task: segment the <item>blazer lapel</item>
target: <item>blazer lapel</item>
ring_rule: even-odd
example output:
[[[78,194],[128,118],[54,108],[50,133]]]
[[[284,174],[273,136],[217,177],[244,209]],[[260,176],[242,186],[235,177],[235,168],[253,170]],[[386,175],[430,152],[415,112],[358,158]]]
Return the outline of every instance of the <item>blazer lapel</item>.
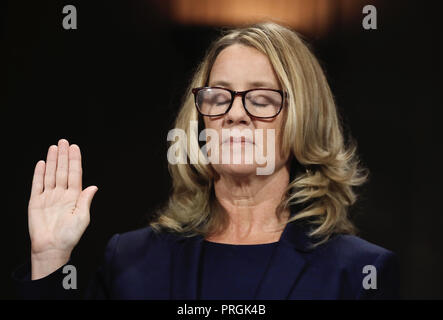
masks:
[[[291,222],[287,224],[269,262],[268,267],[260,283],[254,299],[273,299],[280,300],[287,299],[300,275],[306,266],[306,261],[302,253],[310,250],[309,246],[311,243],[306,233],[306,229],[303,223],[298,222]],[[171,299],[198,299],[199,276],[203,242],[203,236],[196,236],[189,238],[183,237],[177,240],[173,248],[172,254],[171,277]]]
[[[299,221],[288,223],[285,228],[272,256],[269,262],[268,268],[258,288],[255,299],[262,300],[284,300],[288,298],[303,270],[305,269],[307,262],[302,252],[306,252],[310,250],[309,246],[310,242],[305,229],[301,223]]]
[[[196,236],[191,238],[183,238],[178,240],[175,244],[172,252],[171,281],[171,294],[170,292],[171,299],[176,300],[197,299],[198,290],[199,272],[200,260],[203,242],[203,236]]]
[[[264,277],[259,286],[258,290],[254,299],[263,300],[282,300],[287,299],[291,291],[291,290],[305,266],[306,262],[302,255],[297,253],[293,247],[279,243],[275,250],[274,254],[269,263],[270,263],[267,271],[264,276]]]

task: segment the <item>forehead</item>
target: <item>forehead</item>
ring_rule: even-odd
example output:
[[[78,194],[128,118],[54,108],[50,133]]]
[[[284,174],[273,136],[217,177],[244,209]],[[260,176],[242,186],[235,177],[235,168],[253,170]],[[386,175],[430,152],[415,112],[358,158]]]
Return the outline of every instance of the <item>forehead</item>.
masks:
[[[237,87],[232,89],[240,90],[250,86],[250,84],[261,84],[268,86],[279,87],[277,77],[267,56],[256,49],[251,47],[239,44],[234,44],[222,50],[217,57],[210,72],[209,85],[226,84]]]

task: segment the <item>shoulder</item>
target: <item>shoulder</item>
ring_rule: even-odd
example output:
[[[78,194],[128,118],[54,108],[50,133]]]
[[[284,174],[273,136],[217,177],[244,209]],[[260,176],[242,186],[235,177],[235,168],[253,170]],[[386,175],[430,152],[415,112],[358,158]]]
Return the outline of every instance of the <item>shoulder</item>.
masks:
[[[317,283],[317,287],[323,290],[329,286],[339,297],[347,299],[394,299],[398,298],[398,263],[396,255],[391,251],[382,247],[367,241],[359,237],[350,235],[335,235],[328,241],[309,252],[305,253],[305,257],[308,263],[307,277],[311,282],[308,286],[312,286],[312,281]],[[364,285],[368,280],[373,287],[366,288]]]
[[[139,229],[123,233],[116,234],[112,236],[107,245],[105,253],[105,258],[106,262],[115,262],[130,263],[141,259],[145,259],[149,257],[153,259],[166,259],[170,253],[172,245],[182,238],[178,235],[164,231],[157,231],[149,226]]]
[[[387,260],[395,259],[395,255],[392,251],[367,241],[359,237],[352,235],[343,235],[342,234],[333,236],[330,240],[313,251],[312,255],[313,259],[318,258],[328,260],[342,266],[346,266],[350,267],[355,266],[359,268],[363,265],[380,264]]]
[[[123,233],[116,234],[111,238],[110,242],[114,241],[119,243],[118,244],[121,249],[126,249],[130,250],[131,248],[136,249],[140,249],[147,245],[164,245],[176,241],[179,237],[175,235],[164,231],[158,231],[149,226],[146,227]]]
[[[332,237],[325,247],[329,247],[329,250],[340,254],[346,257],[376,257],[382,255],[386,255],[393,254],[393,252],[387,249],[363,239],[357,236],[351,235],[339,234]]]
[[[100,278],[109,292],[110,297],[119,297],[116,299],[138,299],[142,297],[146,299],[167,299],[170,294],[170,275],[173,257],[176,251],[174,245],[179,237],[171,233],[164,232],[158,232],[150,227],[145,227],[133,231],[117,234],[111,237],[106,247],[104,263],[101,267]]]
[[[358,237],[350,235],[336,235],[323,245],[314,250],[307,255],[311,268],[311,272],[322,279],[323,283],[333,283],[336,287],[341,288],[343,297],[366,299],[390,299],[398,297],[398,262],[396,254],[389,250]],[[368,275],[371,277],[376,277],[376,290],[366,290],[363,286],[364,280]]]

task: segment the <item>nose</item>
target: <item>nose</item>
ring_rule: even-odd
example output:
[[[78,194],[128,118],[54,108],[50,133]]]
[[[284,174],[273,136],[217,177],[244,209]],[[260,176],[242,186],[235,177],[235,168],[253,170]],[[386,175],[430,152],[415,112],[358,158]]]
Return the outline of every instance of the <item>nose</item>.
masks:
[[[226,122],[231,125],[234,124],[242,124],[247,125],[249,124],[251,120],[244,107],[243,106],[242,98],[240,95],[236,95],[233,100],[231,108],[227,114],[226,115]]]

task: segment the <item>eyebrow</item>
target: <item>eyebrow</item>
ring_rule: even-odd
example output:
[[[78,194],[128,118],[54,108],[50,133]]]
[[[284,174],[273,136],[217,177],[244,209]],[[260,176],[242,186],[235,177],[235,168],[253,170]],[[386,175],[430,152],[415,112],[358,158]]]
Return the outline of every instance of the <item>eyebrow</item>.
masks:
[[[252,81],[254,82],[249,82],[247,83],[248,87],[255,88],[271,88],[275,86],[269,82],[263,81]],[[213,82],[211,86],[218,86],[225,87],[231,89],[232,89],[232,85],[229,82],[221,80],[219,81],[217,81]]]

